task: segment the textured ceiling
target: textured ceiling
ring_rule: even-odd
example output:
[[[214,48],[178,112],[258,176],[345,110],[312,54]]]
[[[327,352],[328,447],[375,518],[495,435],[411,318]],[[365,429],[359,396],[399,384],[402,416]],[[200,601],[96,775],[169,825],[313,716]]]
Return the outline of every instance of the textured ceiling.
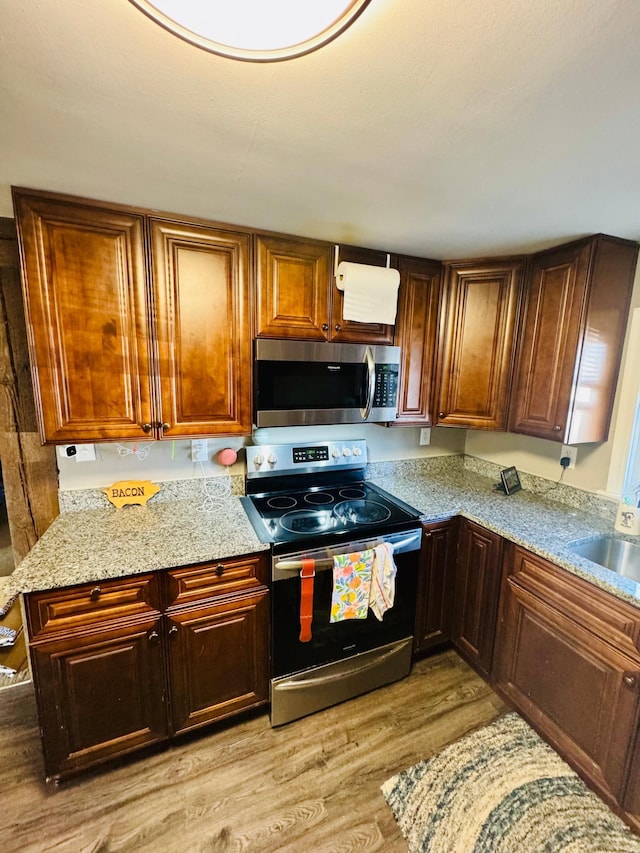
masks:
[[[640,1],[629,0],[373,0],[351,29],[320,51],[280,64],[246,64],[209,54],[179,40],[153,23],[127,0],[0,0],[0,215],[11,215],[10,185],[31,186],[309,236],[440,258],[526,251],[597,231],[640,239]]]

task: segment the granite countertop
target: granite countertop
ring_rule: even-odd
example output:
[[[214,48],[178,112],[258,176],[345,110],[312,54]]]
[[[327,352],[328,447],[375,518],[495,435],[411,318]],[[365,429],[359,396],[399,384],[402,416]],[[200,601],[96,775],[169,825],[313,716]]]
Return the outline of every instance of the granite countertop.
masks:
[[[509,496],[493,489],[496,477],[489,478],[455,465],[430,466],[428,477],[422,473],[422,466],[413,459],[378,466],[372,481],[422,512],[425,521],[442,519],[459,514],[489,529],[635,605],[640,606],[640,583],[611,571],[571,552],[566,545],[573,540],[592,538],[600,534],[615,534],[613,520],[597,513],[595,509],[600,500],[584,492],[574,506],[523,489]],[[622,537],[637,542],[639,537]]]
[[[18,591],[27,592],[55,588],[230,557],[269,549],[257,537],[236,494],[217,502],[210,513],[200,511],[200,500],[151,500],[146,507],[87,509],[61,513],[10,578]],[[570,552],[566,546],[569,541],[613,532],[613,522],[589,507],[589,493],[583,493],[586,504],[572,506],[526,490],[507,496],[492,489],[495,480],[464,467],[460,457],[444,457],[437,460],[408,460],[370,465],[369,479],[419,510],[427,522],[460,514],[628,601],[640,606],[640,584],[602,568]]]
[[[232,496],[220,501],[210,512],[200,511],[202,500],[183,500],[149,503],[146,507],[134,506],[121,509],[92,509],[61,513],[13,573],[12,578],[19,591],[28,592],[61,587],[220,559],[266,550],[270,547],[259,541],[237,496]]]

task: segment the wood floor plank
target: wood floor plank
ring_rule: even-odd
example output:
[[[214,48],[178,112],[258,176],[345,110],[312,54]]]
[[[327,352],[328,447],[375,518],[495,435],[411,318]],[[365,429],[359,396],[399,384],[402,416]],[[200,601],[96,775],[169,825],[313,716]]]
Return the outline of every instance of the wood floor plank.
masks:
[[[274,730],[265,714],[177,741],[172,746],[53,787],[45,785],[32,687],[29,683],[0,691],[0,763],[3,785],[0,849],[4,853],[153,853],[257,853],[405,853],[406,845],[379,788],[388,777],[439,750],[442,746],[496,717],[505,707],[495,694],[452,650],[418,662],[407,679]]]

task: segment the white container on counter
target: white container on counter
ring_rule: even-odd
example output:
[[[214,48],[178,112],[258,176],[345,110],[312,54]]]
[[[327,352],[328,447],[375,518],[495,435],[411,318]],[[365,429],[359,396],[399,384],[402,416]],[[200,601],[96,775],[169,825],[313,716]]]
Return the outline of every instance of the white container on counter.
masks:
[[[640,509],[636,506],[632,506],[622,501],[618,506],[615,524],[615,531],[629,535],[640,535]]]

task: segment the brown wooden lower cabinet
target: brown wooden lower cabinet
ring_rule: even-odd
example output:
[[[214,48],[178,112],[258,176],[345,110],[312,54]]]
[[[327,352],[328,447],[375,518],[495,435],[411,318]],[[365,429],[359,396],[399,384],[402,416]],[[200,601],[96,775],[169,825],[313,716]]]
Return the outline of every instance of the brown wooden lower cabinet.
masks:
[[[445,644],[450,640],[457,543],[458,527],[458,518],[423,524],[423,538],[416,607],[416,619],[414,639],[414,652],[423,652]]]
[[[463,518],[461,522],[453,596],[452,641],[459,653],[479,672],[486,678],[490,679],[492,664],[496,619],[499,600],[503,541],[501,536],[475,523]]]
[[[628,820],[640,829],[640,754],[636,739],[640,717],[640,653],[637,646],[640,635],[640,610],[517,546],[509,545],[506,554],[494,670],[495,686],[598,791],[605,800],[619,810],[626,809]]]
[[[60,778],[76,771],[163,740],[168,736],[168,728],[163,653],[160,630],[160,613],[147,619],[116,627],[107,625],[105,630],[87,630],[73,637],[64,637],[34,645],[31,650],[32,669],[37,700],[47,778]]]
[[[170,647],[169,670],[171,693],[172,730],[177,733],[190,730],[256,705],[268,698],[268,672],[266,654],[269,615],[267,590],[263,589],[251,595],[244,595],[234,600],[211,606],[201,606],[174,613],[169,616],[168,634]]]
[[[266,704],[268,700],[268,562],[262,554],[181,569],[56,590],[28,594],[25,599],[30,636],[30,649],[47,779],[59,779],[246,709]],[[183,597],[189,604],[174,604]],[[184,586],[176,586],[176,573]]]

